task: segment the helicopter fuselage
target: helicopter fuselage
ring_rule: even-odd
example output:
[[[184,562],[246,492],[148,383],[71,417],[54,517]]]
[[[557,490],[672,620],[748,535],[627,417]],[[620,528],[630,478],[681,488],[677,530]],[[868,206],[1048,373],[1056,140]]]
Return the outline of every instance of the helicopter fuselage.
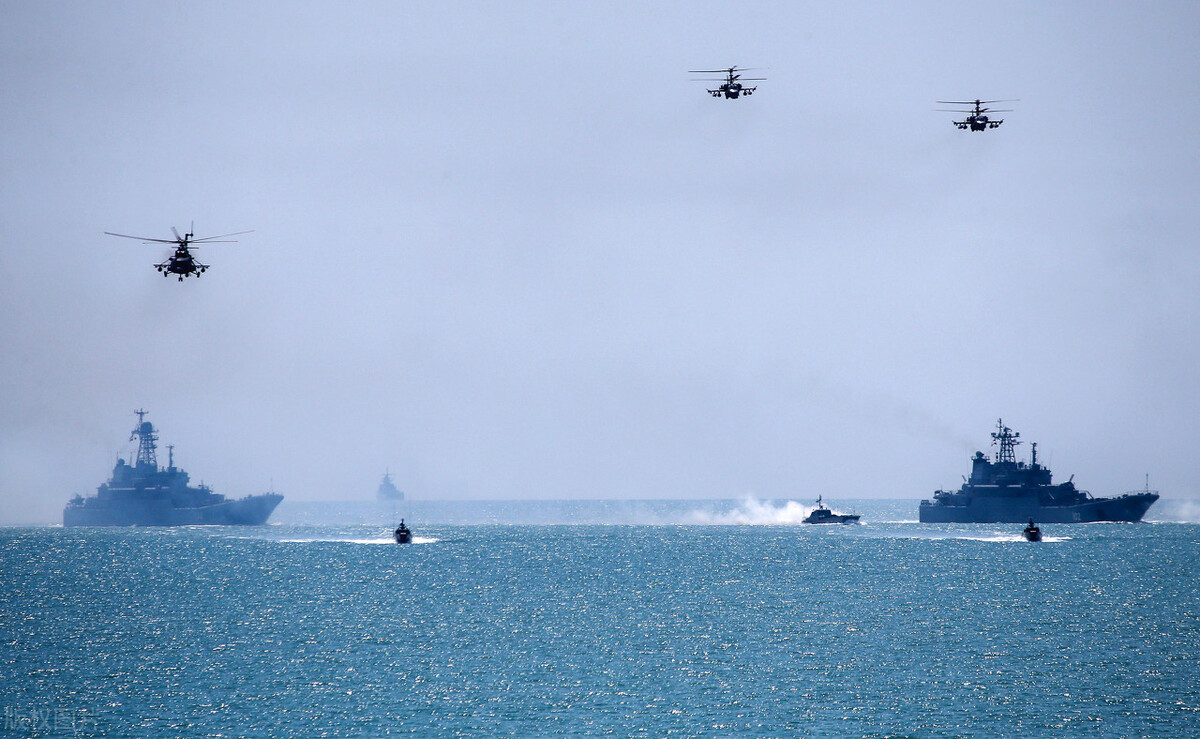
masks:
[[[754,87],[746,87],[739,83],[727,83],[714,90],[708,90],[711,95],[718,98],[723,97],[727,99],[737,99],[742,95],[747,96],[751,95],[756,88]]]
[[[180,280],[189,275],[194,275],[198,277],[206,270],[208,265],[201,264],[196,261],[186,246],[182,246],[177,248],[170,258],[165,262],[155,265],[157,270],[168,277],[172,274],[178,275]]]
[[[972,131],[982,131],[988,129],[989,120],[987,116],[973,116],[968,118],[968,123]]]
[[[1004,120],[991,120],[986,116],[970,116],[962,121],[954,121],[954,125],[962,130],[983,131],[1000,126]]]

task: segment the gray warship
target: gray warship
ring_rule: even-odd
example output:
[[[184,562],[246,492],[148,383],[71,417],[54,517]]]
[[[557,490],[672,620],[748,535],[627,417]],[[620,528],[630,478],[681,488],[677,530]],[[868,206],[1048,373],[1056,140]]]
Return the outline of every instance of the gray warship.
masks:
[[[189,474],[173,465],[173,446],[168,446],[168,467],[158,467],[156,455],[157,434],[152,424],[144,419],[147,411],[137,410],[138,423],[129,439],[139,441],[135,464],[130,465],[123,459],[118,459],[110,479],[99,486],[95,496],[75,496],[63,511],[63,526],[170,526],[193,525],[263,525],[284,496],[272,492],[231,500],[203,485],[189,486]]]
[[[403,492],[396,488],[393,483],[389,472],[385,472],[382,480],[377,489],[376,496],[379,501],[397,501],[404,500],[404,496]]]
[[[1072,477],[1065,482],[1053,485],[1050,470],[1037,462],[1037,443],[1033,445],[1029,464],[1016,461],[1015,450],[1019,435],[1004,425],[1001,418],[997,431],[992,433],[993,445],[1000,446],[994,463],[981,450],[973,457],[971,474],[958,491],[937,490],[931,500],[922,500],[919,507],[919,521],[935,523],[1021,523],[1031,519],[1041,522],[1064,523],[1110,521],[1129,522],[1140,521],[1150,507],[1159,497],[1158,492],[1147,489],[1109,498],[1094,498],[1087,491],[1076,489]]]

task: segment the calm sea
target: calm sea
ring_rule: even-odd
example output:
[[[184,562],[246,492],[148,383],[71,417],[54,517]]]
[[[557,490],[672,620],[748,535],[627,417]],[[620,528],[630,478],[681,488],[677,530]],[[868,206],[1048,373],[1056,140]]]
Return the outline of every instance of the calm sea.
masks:
[[[692,502],[282,505],[268,527],[149,529],[1,528],[0,734],[15,736],[205,737],[544,736],[953,737],[986,736],[1200,737],[1200,524],[1162,520],[1141,524],[1046,525],[1044,543],[1023,542],[1019,525],[928,525],[916,523],[916,501],[848,501],[833,507],[864,514],[861,526],[798,525],[807,507],[781,501]],[[401,515],[415,531],[415,544],[390,544],[389,529]]]

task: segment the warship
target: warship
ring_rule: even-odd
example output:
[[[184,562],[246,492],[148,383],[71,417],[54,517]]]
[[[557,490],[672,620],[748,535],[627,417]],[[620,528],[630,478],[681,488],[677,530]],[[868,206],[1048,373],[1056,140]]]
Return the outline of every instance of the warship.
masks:
[[[146,410],[137,410],[138,422],[129,440],[138,440],[137,458],[132,466],[119,457],[108,482],[99,485],[95,496],[75,496],[64,509],[63,526],[170,526],[193,525],[263,525],[283,497],[273,492],[232,500],[213,492],[207,485],[189,486],[189,474],[173,465],[173,445],[168,445],[168,467],[158,467],[156,452],[157,432],[151,423],[145,420]]]
[[[1086,491],[1075,488],[1073,476],[1064,483],[1052,484],[1051,471],[1037,461],[1037,443],[1032,444],[1030,463],[1016,461],[1015,451],[1020,435],[1004,425],[1001,418],[997,431],[992,433],[993,442],[999,449],[994,463],[980,450],[973,457],[971,474],[958,491],[937,490],[931,500],[922,500],[919,507],[919,521],[937,523],[1020,523],[1030,519],[1053,523],[1068,523],[1110,521],[1131,522],[1140,521],[1150,507],[1159,497],[1158,492],[1147,489],[1108,498],[1094,498]]]
[[[404,496],[403,492],[396,488],[391,479],[390,473],[385,472],[382,480],[377,489],[376,496],[379,501],[396,501],[403,500]]]

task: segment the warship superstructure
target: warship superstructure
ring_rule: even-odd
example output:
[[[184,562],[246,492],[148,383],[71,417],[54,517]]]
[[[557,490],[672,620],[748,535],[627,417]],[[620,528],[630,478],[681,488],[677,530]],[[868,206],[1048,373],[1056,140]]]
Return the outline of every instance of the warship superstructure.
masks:
[[[1157,492],[1147,489],[1109,498],[1093,498],[1089,492],[1075,488],[1073,477],[1064,483],[1053,484],[1051,471],[1037,461],[1037,444],[1032,444],[1030,463],[1016,461],[1015,450],[1019,436],[999,420],[997,431],[992,433],[993,442],[999,449],[994,463],[980,450],[973,457],[971,474],[958,491],[937,490],[931,500],[922,500],[919,507],[919,521],[939,523],[1020,523],[1032,519],[1040,522],[1059,523],[1110,521],[1139,522],[1159,496]]]
[[[158,467],[156,453],[158,436],[152,424],[145,420],[146,411],[137,410],[138,422],[129,440],[138,440],[137,458],[132,466],[119,457],[108,481],[100,485],[95,496],[74,496],[62,513],[64,526],[168,526],[191,525],[262,525],[284,496],[271,492],[233,500],[213,492],[207,485],[190,486],[188,473],[173,465],[173,446],[168,446],[168,467]]]

